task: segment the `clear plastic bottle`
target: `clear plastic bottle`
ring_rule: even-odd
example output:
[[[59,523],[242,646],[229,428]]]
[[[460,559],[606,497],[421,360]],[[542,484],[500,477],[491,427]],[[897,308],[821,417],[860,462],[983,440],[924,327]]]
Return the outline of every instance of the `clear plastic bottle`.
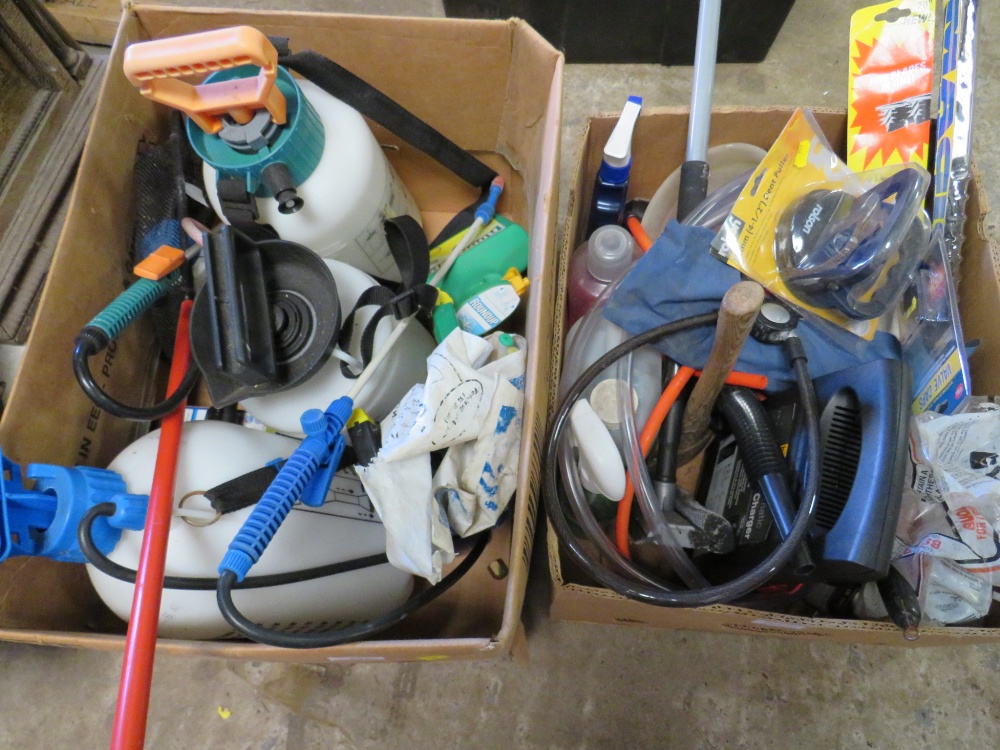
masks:
[[[595,230],[587,241],[575,251],[569,262],[567,287],[568,311],[567,326],[571,326],[588,312],[602,291],[628,268],[634,259],[638,248],[628,231],[619,225],[605,225]]]

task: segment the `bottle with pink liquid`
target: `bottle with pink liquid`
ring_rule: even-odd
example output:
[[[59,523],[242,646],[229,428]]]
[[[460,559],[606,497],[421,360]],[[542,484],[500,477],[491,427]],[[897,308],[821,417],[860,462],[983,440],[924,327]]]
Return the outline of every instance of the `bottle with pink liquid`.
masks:
[[[567,291],[568,307],[567,328],[587,313],[603,290],[630,266],[637,253],[637,246],[627,230],[617,225],[605,225],[596,229],[591,235],[573,254],[569,262]]]

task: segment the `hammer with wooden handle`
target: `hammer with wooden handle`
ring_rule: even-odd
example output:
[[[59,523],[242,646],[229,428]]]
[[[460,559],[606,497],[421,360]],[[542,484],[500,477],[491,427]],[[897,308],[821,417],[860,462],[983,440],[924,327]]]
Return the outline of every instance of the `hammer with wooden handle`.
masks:
[[[716,328],[714,344],[701,376],[693,389],[685,409],[677,466],[682,466],[700,453],[707,445],[711,438],[709,422],[712,409],[727,376],[735,364],[764,300],[764,291],[761,285],[752,281],[741,281],[730,288],[723,297]]]

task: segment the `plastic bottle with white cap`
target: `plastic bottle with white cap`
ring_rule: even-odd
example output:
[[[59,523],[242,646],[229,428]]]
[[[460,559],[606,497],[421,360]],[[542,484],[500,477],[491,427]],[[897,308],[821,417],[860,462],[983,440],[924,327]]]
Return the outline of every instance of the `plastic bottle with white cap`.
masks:
[[[571,258],[568,271],[567,301],[568,315],[567,322],[570,326],[589,311],[603,290],[629,268],[638,253],[638,247],[627,230],[617,225],[606,225],[595,230],[588,240],[576,250]]]

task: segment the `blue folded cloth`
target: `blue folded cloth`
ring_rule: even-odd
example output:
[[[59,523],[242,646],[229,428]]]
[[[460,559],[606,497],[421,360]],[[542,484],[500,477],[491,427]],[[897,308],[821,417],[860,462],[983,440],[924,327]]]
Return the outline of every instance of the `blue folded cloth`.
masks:
[[[714,233],[708,229],[683,225],[671,220],[663,234],[634,266],[607,303],[603,313],[606,318],[634,336],[665,323],[717,310],[725,292],[742,278],[740,272],[711,255],[709,249]],[[876,359],[900,359],[901,352],[898,340],[890,334],[879,331],[870,342],[823,320],[811,318],[800,321],[797,331],[809,359],[810,375],[817,377]],[[748,339],[737,364],[737,370],[768,376],[770,392],[784,390],[795,381],[783,347]],[[668,337],[655,344],[657,349],[677,363],[701,369],[707,361],[714,339],[714,327],[707,326]]]

